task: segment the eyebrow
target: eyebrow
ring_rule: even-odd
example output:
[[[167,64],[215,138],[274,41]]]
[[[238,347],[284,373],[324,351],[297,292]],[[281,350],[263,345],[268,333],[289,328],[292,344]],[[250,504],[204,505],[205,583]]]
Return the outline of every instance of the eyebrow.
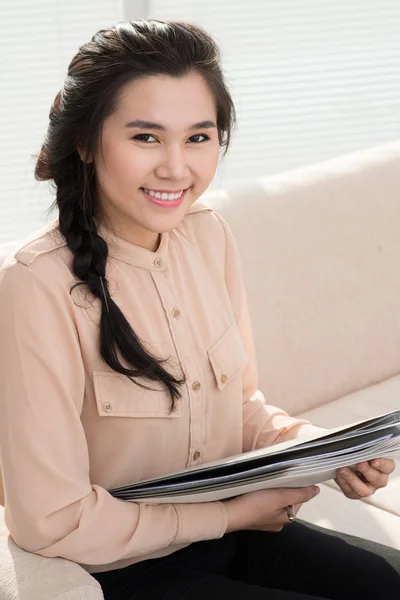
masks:
[[[148,121],[137,119],[139,120],[129,121],[124,127],[129,128],[150,129],[157,130],[166,131],[166,129],[163,125]],[[200,122],[196,123],[189,127],[190,130],[216,128],[216,123],[210,120],[200,121]]]

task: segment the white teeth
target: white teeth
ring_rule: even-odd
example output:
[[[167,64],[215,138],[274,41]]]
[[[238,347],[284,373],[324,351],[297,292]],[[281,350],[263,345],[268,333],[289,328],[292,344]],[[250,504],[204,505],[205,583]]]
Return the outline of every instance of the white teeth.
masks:
[[[184,191],[181,191],[175,194],[171,193],[169,194],[164,192],[164,193],[155,192],[151,190],[144,188],[143,188],[145,192],[153,197],[163,200],[175,200],[180,198],[183,192]]]

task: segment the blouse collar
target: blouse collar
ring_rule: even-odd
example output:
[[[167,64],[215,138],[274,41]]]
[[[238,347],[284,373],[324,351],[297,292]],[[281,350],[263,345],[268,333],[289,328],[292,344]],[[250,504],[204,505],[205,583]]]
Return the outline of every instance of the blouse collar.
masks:
[[[104,224],[98,224],[98,233],[106,242],[108,246],[110,256],[116,259],[134,266],[152,271],[166,271],[168,257],[169,233],[165,232],[161,233],[161,240],[158,249],[154,252],[140,246],[138,246],[119,237],[113,232],[104,226]]]

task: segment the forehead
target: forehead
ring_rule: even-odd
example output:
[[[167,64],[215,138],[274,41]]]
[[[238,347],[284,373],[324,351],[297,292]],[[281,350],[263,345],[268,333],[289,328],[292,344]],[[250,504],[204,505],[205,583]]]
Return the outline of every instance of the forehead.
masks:
[[[130,121],[138,118],[159,123],[168,128],[189,126],[196,122],[208,119],[216,120],[216,108],[214,96],[205,80],[198,74],[190,74],[179,78],[163,75],[151,76],[139,79],[127,84],[121,92],[116,112],[113,114],[116,120]]]

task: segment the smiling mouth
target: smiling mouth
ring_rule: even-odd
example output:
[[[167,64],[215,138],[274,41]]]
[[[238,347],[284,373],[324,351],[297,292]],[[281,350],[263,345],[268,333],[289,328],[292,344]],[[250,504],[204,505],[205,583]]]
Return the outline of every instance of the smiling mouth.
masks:
[[[162,191],[154,190],[149,188],[141,187],[140,189],[152,197],[156,199],[165,201],[170,200],[177,200],[188,191],[189,187],[174,191],[160,190]]]
[[[154,203],[161,207],[170,208],[175,208],[179,206],[183,201],[189,188],[176,192],[165,192],[167,191],[159,192],[141,187],[140,189],[149,200]]]

